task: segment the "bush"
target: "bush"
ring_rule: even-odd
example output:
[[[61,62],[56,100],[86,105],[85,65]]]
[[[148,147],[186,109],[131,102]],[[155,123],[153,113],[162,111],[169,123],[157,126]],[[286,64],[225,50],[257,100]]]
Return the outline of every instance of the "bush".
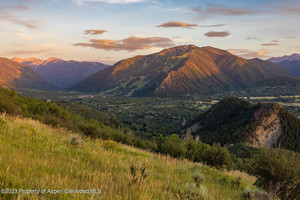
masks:
[[[167,137],[160,136],[158,143],[158,148],[159,152],[171,155],[171,156],[176,158],[183,157],[184,157],[187,151],[187,149],[182,141],[177,134],[173,134]]]
[[[208,192],[206,187],[202,185],[199,186],[199,187],[194,183],[187,183],[183,186],[183,190],[180,191],[181,200],[182,199],[199,200],[203,200],[208,199]]]
[[[196,173],[192,173],[194,174],[192,175],[195,182],[198,187],[202,184],[203,184],[205,179],[203,175],[197,172],[194,172]]]
[[[244,191],[241,192],[241,198],[244,200],[252,200],[256,199],[267,200],[273,200],[278,199],[273,194],[265,192],[266,191],[257,190],[253,190],[248,186],[247,186]]]
[[[256,182],[257,185],[261,186],[266,189],[272,189],[276,188],[276,194],[283,199],[300,199],[300,167],[299,169],[300,158],[299,154],[291,151],[280,149],[271,149],[273,150],[262,149],[259,155],[255,159],[254,173],[258,178]]]
[[[84,143],[84,142],[81,137],[80,135],[74,135],[72,136],[71,136],[70,140],[70,144],[74,146],[75,147],[82,147]]]
[[[232,168],[233,164],[230,154],[226,148],[222,148],[218,143],[218,145],[214,145],[205,149],[202,156],[202,161],[207,164],[211,166],[213,166],[219,169],[223,168],[225,167],[229,169]]]

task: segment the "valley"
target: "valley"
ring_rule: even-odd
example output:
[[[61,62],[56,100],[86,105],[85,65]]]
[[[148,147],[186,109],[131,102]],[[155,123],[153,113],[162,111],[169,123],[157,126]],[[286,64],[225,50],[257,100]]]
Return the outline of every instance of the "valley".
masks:
[[[121,61],[112,66],[105,66],[93,74],[74,78],[83,68],[102,64],[60,60],[55,58],[47,60],[15,58],[11,60],[3,58],[3,72],[24,71],[28,78],[24,79],[17,76],[7,80],[7,74],[2,73],[3,79],[0,91],[0,144],[8,147],[7,153],[2,148],[0,174],[0,187],[22,187],[33,188],[38,191],[46,187],[56,191],[63,191],[62,188],[69,187],[76,191],[92,186],[100,191],[103,199],[138,199],[150,196],[156,199],[245,199],[248,194],[253,198],[282,199],[297,199],[300,195],[297,191],[300,186],[300,172],[297,167],[300,161],[299,153],[300,149],[300,77],[291,76],[287,70],[270,62],[257,59],[247,60],[233,55],[226,51],[209,47],[200,48],[193,45],[187,45],[167,49],[155,54],[140,56]],[[87,199],[81,195],[69,194],[25,194],[11,195],[1,194],[0,198],[73,199]],[[60,74],[59,80],[43,75],[39,68]],[[26,149],[14,162],[6,155],[17,155],[21,149]],[[56,69],[75,71],[69,78],[64,78],[63,72]],[[271,181],[275,181],[278,191],[274,192],[270,187]],[[90,193],[88,199],[98,199],[99,193]],[[55,157],[69,162],[53,162]],[[21,168],[17,163],[26,163],[27,169]],[[61,168],[70,169],[75,162],[77,166],[70,171]],[[38,173],[47,178],[43,180],[38,178]],[[271,172],[265,173],[265,164]],[[50,180],[51,177],[56,183],[56,188]],[[31,175],[23,174],[28,169]],[[39,161],[36,157],[45,157]],[[6,164],[3,160],[11,160]],[[72,63],[78,67],[72,68]],[[84,184],[78,184],[80,179]],[[284,162],[278,165],[279,160]]]
[[[300,200],[300,25],[300,0],[277,1],[229,0],[216,1],[126,0],[1,0],[0,6],[0,200]]]

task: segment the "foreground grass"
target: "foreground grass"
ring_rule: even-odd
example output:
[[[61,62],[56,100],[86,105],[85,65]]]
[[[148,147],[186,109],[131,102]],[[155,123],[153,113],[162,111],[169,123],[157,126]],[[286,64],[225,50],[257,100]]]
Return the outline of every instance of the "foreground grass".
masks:
[[[170,157],[158,155],[136,149],[132,147],[105,141],[85,138],[81,140],[78,136],[64,129],[55,129],[33,120],[7,116],[3,113],[0,117],[0,184],[11,188],[34,189],[70,189],[74,190],[101,189],[101,194],[52,194],[48,193],[42,194],[20,194],[13,196],[5,196],[0,193],[0,198],[6,199],[10,198],[21,199],[137,199],[222,199],[240,199],[240,195],[246,186],[252,186],[255,179],[249,175],[237,172],[220,171],[198,163],[198,164],[183,160],[174,159]],[[202,182],[199,187],[194,184],[193,174],[200,174]],[[130,168],[136,168],[138,181],[134,181]],[[145,176],[141,179],[141,168],[145,166]]]

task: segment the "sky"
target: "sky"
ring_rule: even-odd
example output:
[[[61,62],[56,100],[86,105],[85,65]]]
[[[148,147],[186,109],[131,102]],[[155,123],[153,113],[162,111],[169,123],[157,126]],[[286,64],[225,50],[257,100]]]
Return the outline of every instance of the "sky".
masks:
[[[209,46],[227,50],[234,54],[248,59],[255,58],[267,59],[271,57],[287,55],[300,52],[300,0],[218,0],[214,1],[204,0],[96,0],[0,0],[0,56],[9,58],[18,57],[23,58],[34,57],[44,59],[55,57],[66,60],[95,61],[112,64],[120,60],[135,56],[159,52],[163,49],[181,45],[193,44],[200,47]]]

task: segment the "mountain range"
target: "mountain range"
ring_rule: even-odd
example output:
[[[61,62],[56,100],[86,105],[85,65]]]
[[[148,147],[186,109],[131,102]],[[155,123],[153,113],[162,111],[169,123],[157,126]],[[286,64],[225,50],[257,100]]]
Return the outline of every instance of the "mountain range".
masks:
[[[1,87],[10,88],[23,88],[44,89],[53,89],[53,85],[51,85],[48,81],[43,78],[36,72],[26,65],[18,63],[6,58],[0,58],[0,85]]]
[[[11,59],[16,62],[24,64],[29,66],[41,76],[54,85],[60,88],[68,88],[72,86],[90,75],[108,67],[108,65],[96,62],[90,62],[68,61],[52,57],[47,60],[44,60],[36,58],[29,58],[23,59],[14,57],[16,58]]]
[[[162,52],[144,56],[138,56],[120,61],[114,65],[92,75],[75,85],[72,89],[88,92],[108,92],[116,95],[139,96],[178,96],[190,94],[210,94],[215,92],[246,88],[258,81],[282,75],[287,75],[288,71],[277,65],[270,62],[257,59],[248,60],[234,55],[227,51],[211,47],[199,47],[192,45],[185,45],[163,50]]]
[[[289,56],[277,57],[270,58],[268,61],[275,63],[283,67],[290,72],[290,75],[296,76],[300,76],[300,54],[293,54]]]
[[[262,103],[254,104],[236,97],[227,97],[212,107],[206,112],[200,116],[196,123],[195,123],[188,128],[193,132],[194,136],[198,136],[203,142],[212,144],[215,143],[220,143],[223,145],[230,145],[244,142],[255,147],[270,147],[279,146],[293,151],[300,152],[300,120],[284,109],[281,105],[274,103]]]

